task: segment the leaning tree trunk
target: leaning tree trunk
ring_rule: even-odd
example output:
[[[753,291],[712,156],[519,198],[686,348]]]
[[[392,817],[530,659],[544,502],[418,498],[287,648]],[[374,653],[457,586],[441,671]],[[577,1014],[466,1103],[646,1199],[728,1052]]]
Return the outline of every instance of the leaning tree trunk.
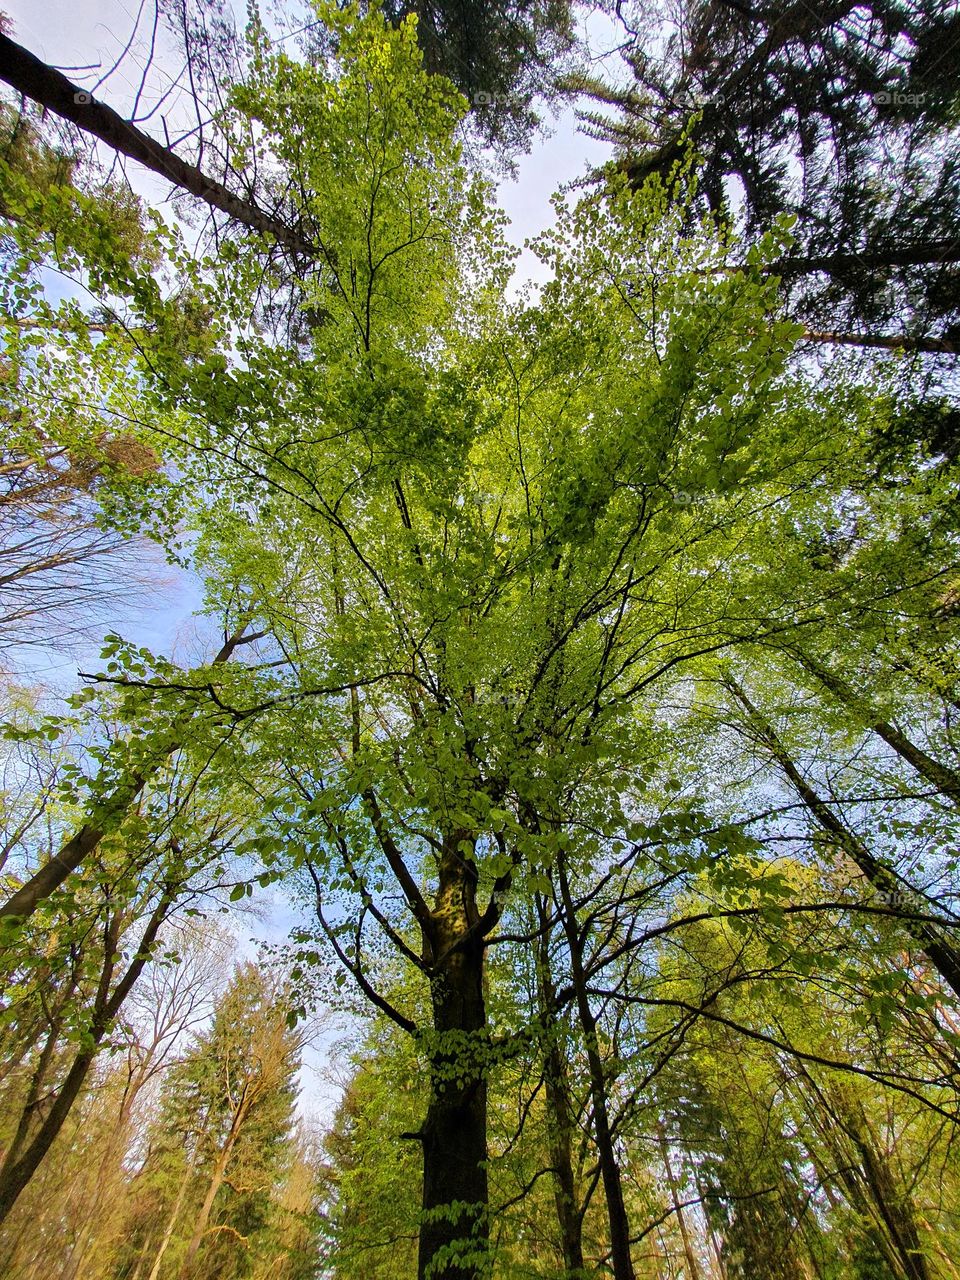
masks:
[[[150,775],[161,767],[180,747],[180,734],[174,731],[155,751],[150,769],[143,772],[133,771],[104,798],[97,808],[97,818],[85,823],[31,876],[0,905],[0,918],[23,924],[47,898],[52,895],[99,845],[101,841],[120,827],[146,785]],[[261,637],[263,632],[245,636],[246,623],[228,639],[209,665],[216,666],[228,663],[238,647]],[[184,729],[190,721],[184,720]]]
[[[960,773],[930,755],[892,724],[872,712],[859,696],[855,688],[839,677],[831,670],[793,645],[785,647],[787,652],[841,702],[850,709],[861,714],[865,723],[907,763],[955,805],[960,806]]]
[[[181,1280],[186,1280],[193,1273],[195,1261],[202,1242],[207,1233],[214,1202],[225,1180],[236,1142],[248,1113],[247,1099],[245,1094],[232,1119],[231,1127],[223,1146],[216,1159],[209,1179],[204,1199],[195,1222],[193,1231],[184,1256],[180,1271]]]
[[[883,1153],[877,1148],[862,1106],[845,1088],[820,1086],[801,1062],[797,1067],[797,1087],[808,1123],[818,1134],[845,1191],[847,1202],[858,1214],[870,1238],[884,1256],[890,1275],[898,1280],[928,1280],[929,1272],[909,1194],[896,1186]],[[807,1142],[807,1151],[821,1178],[826,1177],[822,1156]]]
[[[489,1274],[489,1238],[487,1152],[487,1060],[488,1038],[483,987],[484,940],[477,925],[473,903],[474,879],[469,865],[452,847],[442,858],[439,889],[431,920],[429,947],[435,959],[431,981],[434,1042],[431,1048],[431,1094],[427,1114],[419,1134],[423,1151],[423,1212],[419,1243],[418,1280],[481,1280]]]
[[[623,1191],[621,1174],[614,1143],[614,1132],[609,1113],[606,1075],[599,1048],[598,1023],[590,1005],[584,968],[583,942],[565,869],[562,860],[557,863],[557,876],[563,908],[562,922],[569,949],[570,969],[577,1010],[585,1043],[593,1111],[593,1124],[602,1181],[607,1207],[610,1236],[610,1259],[614,1280],[636,1280],[631,1251],[629,1222]]]
[[[31,1140],[16,1151],[13,1159],[8,1156],[0,1170],[0,1225],[4,1222],[56,1139],[82,1090],[104,1039],[151,955],[157,936],[171,909],[175,896],[175,890],[168,886],[146,925],[135,954],[112,992],[109,984],[114,974],[119,932],[108,930],[106,956],[83,1047],[76,1055],[44,1119]]]
[[[960,354],[960,348],[957,343],[945,337],[935,338],[914,337],[907,335],[888,334],[880,335],[862,335],[853,333],[813,331],[808,329],[802,334],[802,340],[818,344],[850,346],[874,349],[954,355]]]
[[[285,247],[312,260],[326,256],[321,248],[305,239],[274,216],[235,194],[121,117],[109,107],[94,99],[92,94],[71,82],[59,70],[44,63],[29,51],[0,32],[0,77],[18,93],[29,98],[157,174],[251,229],[271,235]]]
[[[722,682],[745,711],[748,721],[759,739],[766,744],[773,758],[822,829],[831,837],[835,844],[858,868],[873,888],[883,894],[898,894],[906,890],[920,901],[920,895],[884,863],[875,858],[855,833],[844,824],[801,774],[774,730],[733,677],[727,674]],[[906,932],[916,941],[933,968],[956,995],[960,996],[960,951],[948,934],[939,927],[924,920],[914,920],[909,912],[898,917]]]

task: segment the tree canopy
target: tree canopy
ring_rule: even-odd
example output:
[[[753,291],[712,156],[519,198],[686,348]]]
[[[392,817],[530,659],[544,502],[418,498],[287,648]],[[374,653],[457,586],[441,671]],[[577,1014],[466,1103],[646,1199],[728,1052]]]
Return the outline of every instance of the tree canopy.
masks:
[[[516,294],[504,215],[463,134],[471,86],[534,84],[543,67],[511,42],[515,27],[565,33],[565,11],[532,7],[396,11],[317,4],[305,57],[291,53],[254,11],[214,123],[232,172],[216,177],[151,143],[150,166],[231,220],[193,236],[55,148],[24,106],[25,134],[1,160],[3,397],[10,519],[37,566],[20,577],[40,619],[77,603],[39,594],[50,530],[75,521],[133,555],[148,544],[196,576],[217,643],[191,665],[110,631],[95,667],[59,706],[12,683],[7,697],[2,926],[0,1258],[26,1280],[59,1248],[65,1278],[416,1276],[421,1280],[754,1275],[950,1280],[958,1240],[954,1217],[960,935],[957,911],[957,463],[948,383],[903,395],[903,358],[808,360],[804,310],[782,285],[807,213],[761,153],[790,89],[797,41],[862,17],[717,7],[693,15],[729,89],[746,29],[771,77],[751,137],[744,241],[734,257],[722,190],[729,153],[696,154],[716,122],[710,111],[659,118],[659,152],[554,199],[551,226],[532,243],[547,282]],[[321,1010],[346,1026],[340,1101],[323,1136],[295,1113],[301,1061]],[[280,902],[285,941],[233,962],[211,921]],[[97,1166],[116,1202],[56,1186],[56,1163]],[[122,150],[142,144],[102,112],[74,122]],[[842,164],[879,143],[861,119]],[[844,302],[866,326],[876,317],[854,289]],[[837,43],[845,69],[874,65]],[[908,62],[933,83],[920,41]],[[889,21],[891,48],[913,31]]]

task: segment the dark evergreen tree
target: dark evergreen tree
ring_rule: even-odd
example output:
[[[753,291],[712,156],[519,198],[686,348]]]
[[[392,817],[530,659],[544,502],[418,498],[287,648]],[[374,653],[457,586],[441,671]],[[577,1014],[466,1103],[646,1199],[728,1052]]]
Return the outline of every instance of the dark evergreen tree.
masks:
[[[779,214],[794,214],[796,245],[777,267],[804,319],[819,330],[933,336],[948,349],[960,335],[960,143],[956,131],[960,68],[960,15],[951,0],[816,0],[812,3],[743,3],[739,0],[683,0],[673,19],[657,0],[639,0],[627,22],[632,34],[625,54],[633,83],[624,91],[588,77],[571,85],[618,111],[613,120],[593,110],[583,113],[590,129],[615,142],[624,168],[637,185],[654,173],[667,179],[690,145],[699,157],[699,188],[703,202],[718,213],[740,212],[748,236],[768,226]]]
[[[524,143],[538,120],[533,104],[538,97],[551,93],[557,65],[574,41],[570,0],[439,0],[386,0],[384,11],[395,20],[412,13],[417,17],[419,42],[429,71],[447,76],[472,103],[474,124],[487,140],[510,146]]]

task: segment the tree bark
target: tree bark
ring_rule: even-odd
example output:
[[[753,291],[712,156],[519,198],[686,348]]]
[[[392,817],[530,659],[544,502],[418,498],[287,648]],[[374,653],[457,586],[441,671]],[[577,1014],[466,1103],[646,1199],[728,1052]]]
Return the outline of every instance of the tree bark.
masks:
[[[540,927],[536,943],[537,986],[542,1032],[546,1039],[544,1059],[544,1079],[549,1131],[549,1149],[554,1181],[554,1191],[565,1280],[581,1280],[585,1275],[582,1235],[582,1220],[572,1154],[573,1122],[567,1066],[558,1041],[559,1024],[557,995],[552,973],[549,946],[548,907],[538,895],[537,906]]]
[[[83,825],[67,842],[0,906],[0,921],[7,919],[23,923],[81,864],[86,857],[97,848],[102,839],[119,828],[132,805],[146,785],[148,777],[135,773],[122,785],[115,788],[103,805],[100,820]],[[242,629],[227,640],[212,661],[211,666],[226,663],[240,645],[258,637],[245,637]],[[160,752],[153,767],[154,772],[181,746],[175,738]]]
[[[690,1280],[702,1280],[701,1268],[692,1244],[680,1196],[680,1190],[673,1171],[666,1134],[662,1122],[658,1126],[658,1142],[672,1202],[680,1233]]]
[[[21,94],[74,124],[89,134],[253,230],[271,235],[288,249],[313,260],[327,257],[321,249],[248,201],[238,197],[221,184],[186,162],[66,78],[62,73],[42,62],[29,51],[0,33],[0,78]]]
[[[475,876],[469,863],[458,853],[454,838],[441,856],[440,881],[424,951],[437,957],[430,980],[434,1035],[438,1038],[431,1056],[431,1097],[420,1135],[423,1152],[423,1214],[419,1239],[418,1280],[485,1280],[489,1273],[489,1245],[487,1142],[487,1060],[488,1039],[483,984],[484,939],[478,927],[474,902]]]
[[[565,869],[561,859],[556,867],[563,908],[562,922],[569,949],[572,984],[587,1055],[596,1144],[607,1208],[610,1233],[611,1263],[615,1280],[635,1280],[630,1244],[630,1234],[619,1166],[616,1156],[609,1114],[604,1066],[600,1055],[596,1021],[587,995],[582,942],[577,923],[575,910]]]
[[[853,688],[828,668],[793,646],[785,650],[840,701],[853,710],[865,713],[868,726],[915,770],[953,803],[960,808],[960,774],[938,761],[909,739],[892,724],[870,714]]]
[[[853,333],[829,332],[805,330],[801,340],[828,345],[841,345],[886,350],[899,350],[924,353],[956,355],[960,354],[960,345],[946,338],[927,338],[904,335],[861,335]]]
[[[860,252],[841,252],[820,256],[788,255],[774,261],[763,269],[769,273],[796,275],[818,272],[833,274],[847,270],[882,269],[913,266],[936,265],[960,262],[960,244],[956,240],[946,239],[874,250],[866,249]]]
[[[773,729],[749,699],[742,687],[728,675],[722,682],[744,710],[754,731],[767,748],[806,806],[822,828],[851,860],[875,889],[884,894],[899,894],[905,886],[904,882],[888,867],[873,856],[862,842],[838,817],[802,776]],[[918,943],[931,965],[956,995],[960,996],[960,952],[937,928],[927,922],[912,920],[907,916],[901,916],[902,925]]]
[[[158,933],[173,903],[173,895],[168,890],[160,900],[146,925],[136,952],[125,973],[111,994],[109,988],[114,969],[118,939],[109,931],[103,969],[94,1006],[86,1047],[76,1055],[46,1117],[32,1139],[14,1159],[5,1161],[0,1173],[0,1225],[5,1220],[57,1137],[81,1091],[104,1037],[147,962]]]

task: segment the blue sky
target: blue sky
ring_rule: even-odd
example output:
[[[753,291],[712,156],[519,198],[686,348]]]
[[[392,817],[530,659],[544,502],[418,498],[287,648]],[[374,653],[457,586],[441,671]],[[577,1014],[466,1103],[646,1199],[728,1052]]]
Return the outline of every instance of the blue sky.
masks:
[[[13,22],[12,37],[86,87],[121,58],[121,64],[99,92],[104,101],[123,113],[134,99],[152,25],[152,3],[145,3],[139,31],[128,51],[124,52],[136,25],[138,0],[78,0],[0,0]],[[572,111],[548,122],[548,134],[537,138],[529,154],[518,159],[516,179],[501,182],[498,197],[511,222],[511,238],[518,247],[550,225],[552,218],[550,198],[554,191],[606,159],[610,149],[578,132]],[[202,601],[198,582],[186,573],[166,568],[158,577],[156,595],[145,609],[111,619],[108,627],[136,642],[188,662],[200,657],[206,635],[208,652],[217,647],[206,621],[194,616]],[[96,666],[100,644],[95,636],[65,654],[34,647],[19,654],[24,674],[65,693],[77,685],[77,671]],[[339,1032],[329,1026],[305,1056],[303,1107],[325,1118],[330,1115],[338,1092],[329,1075],[332,1064],[329,1051]],[[276,890],[256,895],[261,919],[241,918],[233,920],[244,953],[252,954],[257,940],[281,943],[294,921],[288,901]],[[154,204],[166,199],[168,188],[130,162],[126,171],[136,190]],[[516,283],[542,278],[542,265],[528,251],[519,260]],[[162,140],[162,126],[155,120],[144,127]],[[598,26],[594,34],[600,48],[608,33]],[[162,74],[163,54],[158,59]]]
[[[111,72],[99,95],[122,114],[136,96],[140,73],[149,56],[153,6],[150,0],[143,4],[138,23],[139,0],[0,0],[13,25],[12,36],[44,61],[59,67],[80,85],[92,87],[103,73]],[[516,178],[500,182],[498,197],[511,222],[510,237],[517,246],[546,228],[552,220],[551,194],[609,157],[609,148],[579,132],[571,110],[548,122],[545,134],[537,138],[529,154],[518,157]],[[137,642],[174,656],[177,646],[194,651],[205,626],[193,616],[202,602],[198,587],[189,575],[169,570],[157,584],[157,594],[146,611],[117,618],[112,627]],[[98,645],[80,647],[72,657],[33,650],[23,656],[32,674],[62,688],[72,686],[78,666],[95,659]],[[164,201],[170,188],[131,162],[125,167],[129,180],[146,199],[156,204]],[[615,36],[602,19],[592,19],[589,29],[595,52],[615,46]],[[519,259],[515,283],[542,278],[543,267],[528,250]],[[155,85],[162,83],[166,65],[173,65],[161,34],[157,46]],[[157,118],[143,127],[162,139],[162,126]],[[175,132],[176,111],[169,124]]]
[[[101,93],[105,101],[120,111],[132,100],[145,58],[152,25],[152,3],[146,3],[132,47],[123,53],[136,25],[138,0],[80,0],[75,4],[60,0],[3,0],[2,7],[14,21],[13,37],[42,59],[67,71],[79,84],[88,85],[101,74],[92,68],[110,69],[119,58],[122,64],[110,76]],[[609,147],[578,132],[572,111],[548,122],[548,136],[538,138],[529,154],[519,158],[517,179],[501,183],[498,196],[511,221],[513,241],[518,245],[544,229],[551,221],[550,195],[561,185],[581,176],[589,167],[603,162],[609,155]],[[615,34],[603,17],[591,18],[588,28],[595,51],[604,51],[616,44]],[[136,165],[128,165],[128,176],[146,195],[162,193],[147,174],[135,174]],[[539,269],[534,259],[525,256],[522,269],[529,274]]]

